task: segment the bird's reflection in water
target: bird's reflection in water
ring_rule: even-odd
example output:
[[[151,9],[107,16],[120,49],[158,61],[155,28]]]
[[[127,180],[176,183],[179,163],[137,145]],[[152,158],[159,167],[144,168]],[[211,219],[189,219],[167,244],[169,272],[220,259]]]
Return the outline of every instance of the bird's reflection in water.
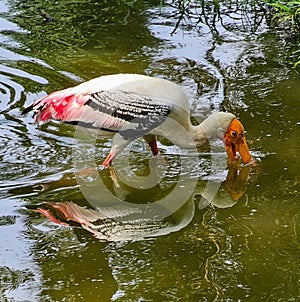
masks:
[[[162,189],[158,184],[152,188],[142,190],[129,187],[120,181],[118,188],[114,187],[113,182],[109,177],[103,177],[105,184],[109,190],[100,191],[93,181],[86,181],[84,191],[88,192],[88,204],[83,205],[74,201],[53,202],[49,201],[27,207],[42,214],[55,223],[66,226],[72,226],[85,229],[101,240],[115,241],[126,240],[136,240],[165,235],[179,230],[188,225],[194,216],[196,202],[201,209],[207,206],[213,206],[221,208],[232,207],[244,195],[252,166],[239,166],[235,164],[230,164],[225,181],[214,182],[214,188],[218,187],[218,191],[207,189],[207,182],[199,180],[194,191],[186,201],[174,211],[160,204],[152,203],[149,197],[154,196],[158,199],[163,198],[174,189],[171,185],[170,190]],[[99,175],[107,171],[98,171],[93,168],[82,169],[76,177],[70,173],[55,181],[46,182],[34,187],[42,195],[55,190],[78,185],[78,176],[85,180],[90,179],[95,175]],[[132,198],[136,203],[129,203]]]
[[[228,172],[225,180],[219,183],[215,182],[214,185],[217,186],[218,190],[212,190],[212,192],[209,190],[205,190],[199,194],[196,191],[195,196],[200,195],[200,198],[198,206],[201,209],[205,207],[210,205],[214,206],[218,208],[228,208],[234,206],[238,201],[246,192],[247,184],[250,177],[250,173],[253,166],[249,165],[244,166],[240,166],[235,163],[229,166]]]

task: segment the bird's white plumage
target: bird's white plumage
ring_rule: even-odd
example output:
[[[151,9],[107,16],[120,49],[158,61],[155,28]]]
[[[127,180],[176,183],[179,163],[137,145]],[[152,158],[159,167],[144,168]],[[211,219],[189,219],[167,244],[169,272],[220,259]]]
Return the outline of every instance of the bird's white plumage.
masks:
[[[73,88],[75,93],[91,93],[99,91],[112,91],[116,90],[134,93],[142,97],[152,98],[158,101],[159,100],[164,103],[173,104],[185,111],[189,113],[190,109],[187,98],[181,87],[167,80],[159,78],[155,78],[143,75],[135,74],[116,74],[114,75],[108,75],[99,77],[83,83]]]
[[[31,106],[24,110],[24,113],[34,110],[37,122],[45,122],[52,118],[71,123],[87,124],[110,131],[120,133],[121,139],[113,141],[114,156],[128,144],[130,140],[147,134],[164,136],[180,147],[187,148],[198,146],[210,139],[221,138],[235,117],[233,114],[220,112],[212,114],[198,126],[192,126],[190,119],[190,109],[188,100],[181,87],[167,80],[135,74],[117,74],[99,77],[62,91],[55,92],[44,98],[35,102]]]

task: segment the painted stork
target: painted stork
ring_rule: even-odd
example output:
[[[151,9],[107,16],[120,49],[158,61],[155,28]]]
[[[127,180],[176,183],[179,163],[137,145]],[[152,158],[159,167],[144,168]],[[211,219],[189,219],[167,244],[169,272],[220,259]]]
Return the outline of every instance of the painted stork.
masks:
[[[196,126],[192,125],[190,118],[190,110],[188,100],[182,89],[177,85],[168,80],[135,74],[117,74],[98,77],[77,86],[52,93],[34,102],[21,113],[25,114],[33,110],[33,115],[36,122],[43,123],[52,119],[71,124],[75,124],[100,129],[114,136],[110,152],[103,163],[104,168],[109,166],[114,158],[133,140],[139,137],[144,137],[154,155],[158,155],[157,140],[157,135],[167,138],[174,144],[182,148],[191,148],[200,146],[209,140],[218,138],[223,140],[227,154],[229,163],[237,161],[236,153],[239,153],[244,164],[250,164],[254,162],[251,157],[245,138],[243,125],[232,113],[218,112],[212,114],[200,124]]]

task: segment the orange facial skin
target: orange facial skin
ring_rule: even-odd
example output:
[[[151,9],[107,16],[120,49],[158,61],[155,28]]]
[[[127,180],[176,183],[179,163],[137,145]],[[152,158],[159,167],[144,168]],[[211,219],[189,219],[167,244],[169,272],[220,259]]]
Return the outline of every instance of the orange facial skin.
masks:
[[[237,152],[239,153],[244,164],[250,164],[254,163],[254,161],[251,157],[246,141],[244,134],[244,128],[240,121],[236,119],[233,119],[230,125],[225,134],[224,139],[225,148],[227,153],[229,165],[230,164],[238,161],[236,154]]]

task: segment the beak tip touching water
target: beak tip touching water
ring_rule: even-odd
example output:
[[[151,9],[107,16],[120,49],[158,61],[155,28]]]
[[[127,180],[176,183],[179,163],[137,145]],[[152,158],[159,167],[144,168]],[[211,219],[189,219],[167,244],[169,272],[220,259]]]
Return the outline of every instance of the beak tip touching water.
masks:
[[[243,163],[247,165],[253,164],[256,162],[252,159],[244,134],[244,128],[240,121],[236,119],[234,119],[231,123],[225,134],[224,139],[225,148],[227,153],[229,165],[238,161],[236,154],[237,152],[239,153]]]

